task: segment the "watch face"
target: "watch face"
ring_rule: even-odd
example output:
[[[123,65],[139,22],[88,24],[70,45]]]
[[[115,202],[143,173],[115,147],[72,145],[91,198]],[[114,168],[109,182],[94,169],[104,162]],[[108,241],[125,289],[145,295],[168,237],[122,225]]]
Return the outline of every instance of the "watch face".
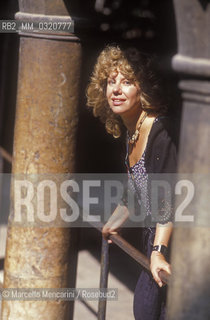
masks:
[[[168,254],[167,253],[167,247],[163,245],[156,245],[155,247],[154,245],[152,251],[157,251],[163,254],[164,255]]]

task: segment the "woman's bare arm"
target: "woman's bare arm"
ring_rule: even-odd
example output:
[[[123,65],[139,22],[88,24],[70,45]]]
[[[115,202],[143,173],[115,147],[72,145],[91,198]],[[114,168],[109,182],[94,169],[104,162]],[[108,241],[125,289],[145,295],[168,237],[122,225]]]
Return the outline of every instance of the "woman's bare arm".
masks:
[[[150,267],[153,277],[161,288],[163,284],[158,274],[160,270],[164,270],[165,271],[169,274],[171,274],[171,267],[169,263],[165,260],[165,258],[162,253],[161,253],[157,251],[152,251],[151,258],[151,262]],[[167,248],[170,239],[173,227],[173,226],[172,222],[169,222],[165,224],[159,224],[159,222],[156,226],[156,230],[154,242],[154,246],[157,245],[165,245]]]
[[[118,205],[109,219],[102,229],[102,233],[105,239],[107,239],[110,234],[116,234],[118,229],[120,228],[127,219],[129,215],[129,212],[127,207],[123,205]],[[111,243],[111,240],[108,240],[109,243]]]

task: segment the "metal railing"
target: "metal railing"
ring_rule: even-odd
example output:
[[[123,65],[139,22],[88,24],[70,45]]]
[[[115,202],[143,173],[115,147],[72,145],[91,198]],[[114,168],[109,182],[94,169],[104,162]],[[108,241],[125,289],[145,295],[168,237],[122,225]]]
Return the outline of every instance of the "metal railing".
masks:
[[[2,155],[2,159],[3,158],[9,162],[11,165],[12,161],[12,157],[5,149],[0,146],[0,154]]]
[[[149,259],[118,234],[109,235],[109,239],[125,252],[144,268],[150,272],[150,263]],[[108,284],[109,262],[109,245],[107,240],[102,237],[101,260],[101,266],[100,285],[100,289],[106,289]],[[107,301],[104,299],[99,299],[97,318],[99,320],[106,320],[106,307]],[[164,283],[168,284],[169,280],[169,275],[164,271],[159,271],[159,275],[161,279]],[[90,223],[91,226],[95,228],[102,233],[103,224],[99,223]]]

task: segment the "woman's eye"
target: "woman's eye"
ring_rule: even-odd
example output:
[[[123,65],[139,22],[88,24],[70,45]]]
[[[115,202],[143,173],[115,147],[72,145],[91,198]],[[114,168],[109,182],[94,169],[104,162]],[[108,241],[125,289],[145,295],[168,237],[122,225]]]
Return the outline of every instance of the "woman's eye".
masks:
[[[124,80],[124,84],[129,85],[132,83],[128,80]]]
[[[111,85],[115,83],[115,81],[111,79],[109,81],[108,79],[108,84]]]

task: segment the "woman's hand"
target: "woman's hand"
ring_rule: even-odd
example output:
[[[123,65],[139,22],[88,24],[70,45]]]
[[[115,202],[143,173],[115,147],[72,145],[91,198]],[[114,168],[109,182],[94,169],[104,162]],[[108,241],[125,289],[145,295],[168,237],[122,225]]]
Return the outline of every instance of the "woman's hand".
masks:
[[[127,207],[125,206],[118,205],[117,207],[107,222],[104,226],[102,230],[102,234],[105,239],[108,239],[109,236],[109,235],[113,234],[117,234],[118,230],[127,219],[129,215],[129,213]],[[112,243],[112,241],[110,240],[108,240],[108,243]]]
[[[108,240],[108,243],[112,243],[112,240],[110,239],[108,239],[110,235],[115,234],[119,233],[118,232],[118,230],[114,227],[109,225],[108,221],[104,226],[102,230],[102,234],[105,239]]]
[[[161,288],[163,285],[163,283],[161,279],[160,278],[158,273],[162,270],[166,272],[170,275],[171,275],[171,268],[170,264],[166,261],[164,257],[160,252],[154,251],[153,251],[151,255],[150,265],[150,269],[154,279]]]

